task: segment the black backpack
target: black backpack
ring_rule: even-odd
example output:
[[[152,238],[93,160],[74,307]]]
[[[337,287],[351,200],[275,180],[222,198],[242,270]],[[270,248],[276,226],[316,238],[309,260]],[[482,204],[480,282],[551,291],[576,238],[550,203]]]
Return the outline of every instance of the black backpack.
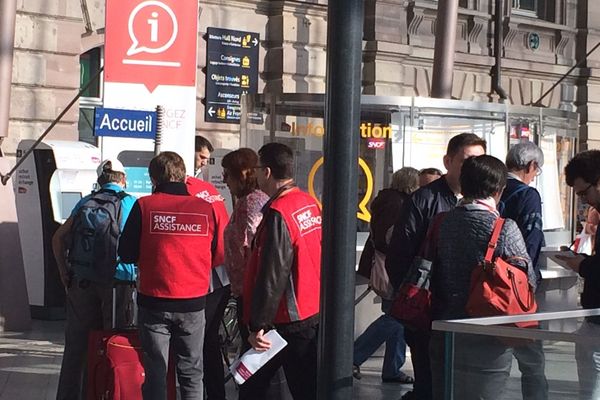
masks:
[[[120,233],[121,207],[121,200],[128,195],[124,191],[118,192],[111,190],[102,189],[93,193],[87,201],[81,205],[74,216],[71,231],[71,244],[69,251],[68,259],[72,270],[79,279],[86,279],[94,282],[105,283],[111,282],[115,274],[118,261],[117,250]]]

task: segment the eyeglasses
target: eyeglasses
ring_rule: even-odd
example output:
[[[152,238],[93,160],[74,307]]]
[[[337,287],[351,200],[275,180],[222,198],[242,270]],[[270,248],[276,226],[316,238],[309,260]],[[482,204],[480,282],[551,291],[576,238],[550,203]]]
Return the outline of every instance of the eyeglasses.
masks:
[[[592,184],[589,184],[585,189],[578,192],[576,192],[576,195],[581,198],[585,197],[590,188],[591,188],[595,185]]]
[[[543,171],[542,172],[542,167],[540,167],[536,162],[536,175],[535,175],[536,177],[541,175]]]

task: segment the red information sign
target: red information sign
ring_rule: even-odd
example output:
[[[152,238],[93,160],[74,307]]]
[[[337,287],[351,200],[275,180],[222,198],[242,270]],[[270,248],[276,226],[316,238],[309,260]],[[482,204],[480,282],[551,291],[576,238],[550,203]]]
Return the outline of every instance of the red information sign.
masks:
[[[151,93],[159,85],[195,86],[197,64],[196,59],[198,4],[197,0],[106,0],[105,64],[105,82],[143,83]]]

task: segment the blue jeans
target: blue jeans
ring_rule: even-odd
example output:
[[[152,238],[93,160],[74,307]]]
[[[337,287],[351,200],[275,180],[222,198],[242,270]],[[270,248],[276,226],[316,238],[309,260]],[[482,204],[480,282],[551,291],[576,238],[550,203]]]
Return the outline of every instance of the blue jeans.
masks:
[[[205,326],[205,314],[204,310],[192,312],[165,312],[150,310],[140,306],[139,311],[139,325],[140,337],[143,353],[143,362],[145,370],[145,379],[142,390],[144,400],[165,400],[167,391],[167,370],[170,346],[175,357],[177,376],[179,383],[182,400],[202,400],[204,392],[203,381],[203,346]]]
[[[399,377],[401,374],[400,370],[405,361],[406,344],[404,338],[404,326],[397,320],[385,313],[372,323],[356,340],[354,344],[354,364],[359,366],[363,363],[385,342],[386,344],[382,374],[382,378],[387,379]]]

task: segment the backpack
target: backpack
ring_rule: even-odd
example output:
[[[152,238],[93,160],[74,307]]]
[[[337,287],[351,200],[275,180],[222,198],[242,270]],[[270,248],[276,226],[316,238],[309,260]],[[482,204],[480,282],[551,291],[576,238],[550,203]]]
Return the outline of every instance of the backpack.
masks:
[[[72,270],[78,278],[101,283],[107,283],[111,282],[115,274],[118,261],[117,253],[118,241],[121,232],[120,227],[121,213],[121,200],[128,195],[124,191],[118,192],[111,190],[100,190],[93,193],[88,200],[83,203],[74,216],[71,231],[71,245],[69,249],[68,259]]]

